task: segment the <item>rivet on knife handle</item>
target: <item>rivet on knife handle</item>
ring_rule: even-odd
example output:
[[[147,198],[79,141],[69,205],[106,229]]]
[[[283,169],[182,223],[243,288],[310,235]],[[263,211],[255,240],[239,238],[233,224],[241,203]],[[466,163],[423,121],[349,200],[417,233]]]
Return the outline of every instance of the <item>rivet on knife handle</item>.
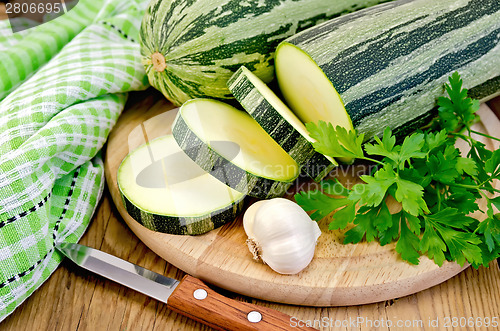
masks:
[[[291,330],[291,316],[272,309],[230,299],[212,290],[199,279],[186,275],[168,299],[167,305],[171,309],[194,320],[196,320],[213,328],[220,330]],[[315,329],[303,327],[304,328],[297,327],[292,330],[315,330]]]

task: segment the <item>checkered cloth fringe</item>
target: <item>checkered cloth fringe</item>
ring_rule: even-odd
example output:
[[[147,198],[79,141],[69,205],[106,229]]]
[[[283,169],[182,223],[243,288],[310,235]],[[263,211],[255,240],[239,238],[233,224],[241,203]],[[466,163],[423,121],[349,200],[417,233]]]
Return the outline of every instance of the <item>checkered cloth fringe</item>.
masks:
[[[13,34],[7,21],[0,21],[0,321],[4,319],[50,276],[63,258],[54,248],[55,241],[77,242],[83,234],[100,198],[104,183],[103,166],[100,151],[125,104],[128,91],[146,89],[148,82],[139,56],[138,31],[147,0],[80,0],[78,4],[66,14],[44,24]]]

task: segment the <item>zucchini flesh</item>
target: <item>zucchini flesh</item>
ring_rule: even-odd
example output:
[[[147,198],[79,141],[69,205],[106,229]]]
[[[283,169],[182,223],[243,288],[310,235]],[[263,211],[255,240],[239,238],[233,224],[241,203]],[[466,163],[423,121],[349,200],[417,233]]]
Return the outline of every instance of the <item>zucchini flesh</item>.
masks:
[[[326,119],[330,122],[350,130],[354,127],[340,96],[331,82],[321,69],[308,54],[296,46],[287,42],[283,42],[279,47],[277,51],[279,55],[277,62],[277,72],[280,88],[288,104],[294,111],[298,118],[304,123],[315,122]]]
[[[283,195],[300,173],[298,164],[269,136],[249,114],[217,100],[207,99],[193,99],[183,104],[178,113],[174,122],[172,131],[175,139],[184,152],[202,168],[227,185],[239,191],[258,198],[269,198]],[[225,144],[213,144],[214,141],[221,142],[232,142],[239,146],[239,152],[235,155],[234,150],[224,148]]]
[[[315,151],[312,144],[315,140],[310,137],[304,124],[262,80],[245,67],[241,67],[232,77],[228,82],[229,88],[237,100],[243,107],[259,124],[301,167],[302,171],[314,180],[319,181],[325,177],[337,164],[331,157],[327,157]]]
[[[228,187],[201,169],[178,147],[172,135],[166,135],[139,147],[131,152],[122,162],[118,170],[117,181],[124,205],[130,216],[144,226],[154,231],[175,234],[182,234],[195,235],[207,232],[235,219],[242,210],[245,195]]]
[[[380,5],[334,19],[306,30],[284,41],[278,48],[276,54],[276,72],[280,88],[289,106],[304,122],[322,120],[349,128],[349,119],[353,126],[368,139],[376,135],[381,135],[388,125],[400,138],[426,123],[436,114],[436,99],[444,94],[444,84],[454,71],[458,71],[472,96],[479,97],[482,102],[499,94],[500,88],[500,2],[496,0],[444,0],[440,1],[424,0],[403,0]],[[309,76],[312,83],[310,90],[304,83],[304,76]],[[340,102],[332,102],[338,94]],[[303,97],[310,102],[297,100]],[[346,116],[340,101],[345,105]]]

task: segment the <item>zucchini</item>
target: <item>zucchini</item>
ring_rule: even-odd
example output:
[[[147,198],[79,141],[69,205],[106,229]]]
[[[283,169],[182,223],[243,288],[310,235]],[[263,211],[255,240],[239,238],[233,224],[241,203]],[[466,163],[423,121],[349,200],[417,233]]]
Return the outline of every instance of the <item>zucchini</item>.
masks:
[[[473,97],[486,101],[500,92],[500,0],[403,0],[380,5],[334,19],[306,30],[282,42],[276,50],[276,73],[280,88],[288,105],[304,123],[324,121],[350,129],[354,127],[368,139],[381,134],[388,125],[400,137],[428,122],[436,113],[436,99],[444,93],[443,85],[454,71],[458,71]]]
[[[159,90],[174,104],[178,106],[189,99],[200,97],[209,97],[221,99],[233,99],[225,83],[242,64],[267,83],[274,78],[273,54],[280,41],[306,28],[334,17],[388,0],[282,0],[266,1],[216,0],[152,0],[143,18],[139,37],[146,72],[152,86]]]
[[[132,151],[122,162],[118,170],[117,179],[118,185],[125,208],[131,217],[150,230],[172,234],[193,235],[201,234],[209,231],[235,219],[243,208],[245,195],[230,188],[199,168],[177,145],[172,135],[167,135],[156,139]]]
[[[333,159],[315,151],[312,143],[314,141],[309,135],[305,126],[268,86],[247,68],[242,66],[232,77],[228,82],[228,87],[236,99],[243,107],[259,124],[301,167],[302,171],[314,180],[319,181],[325,177],[337,164]]]
[[[193,99],[182,105],[174,121],[172,131],[174,137],[178,144],[185,153],[203,169],[230,187],[254,197],[261,198],[270,198],[283,195],[300,173],[298,164],[260,127],[258,123],[245,112],[219,101],[211,99]],[[228,145],[221,142],[232,142],[238,146],[239,150],[236,154],[233,148],[227,148]]]

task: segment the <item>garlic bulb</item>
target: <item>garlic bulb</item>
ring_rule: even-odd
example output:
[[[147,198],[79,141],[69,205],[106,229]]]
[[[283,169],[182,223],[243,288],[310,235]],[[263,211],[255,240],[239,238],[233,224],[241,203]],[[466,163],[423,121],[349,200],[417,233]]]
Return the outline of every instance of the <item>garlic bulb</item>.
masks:
[[[275,198],[268,200],[262,200],[255,203],[248,208],[244,215],[243,220],[244,229],[248,237],[247,243],[256,260],[261,260],[275,271],[282,274],[295,274],[303,270],[311,261],[314,255],[317,240],[321,234],[319,227],[299,205],[287,199],[281,198]]]

